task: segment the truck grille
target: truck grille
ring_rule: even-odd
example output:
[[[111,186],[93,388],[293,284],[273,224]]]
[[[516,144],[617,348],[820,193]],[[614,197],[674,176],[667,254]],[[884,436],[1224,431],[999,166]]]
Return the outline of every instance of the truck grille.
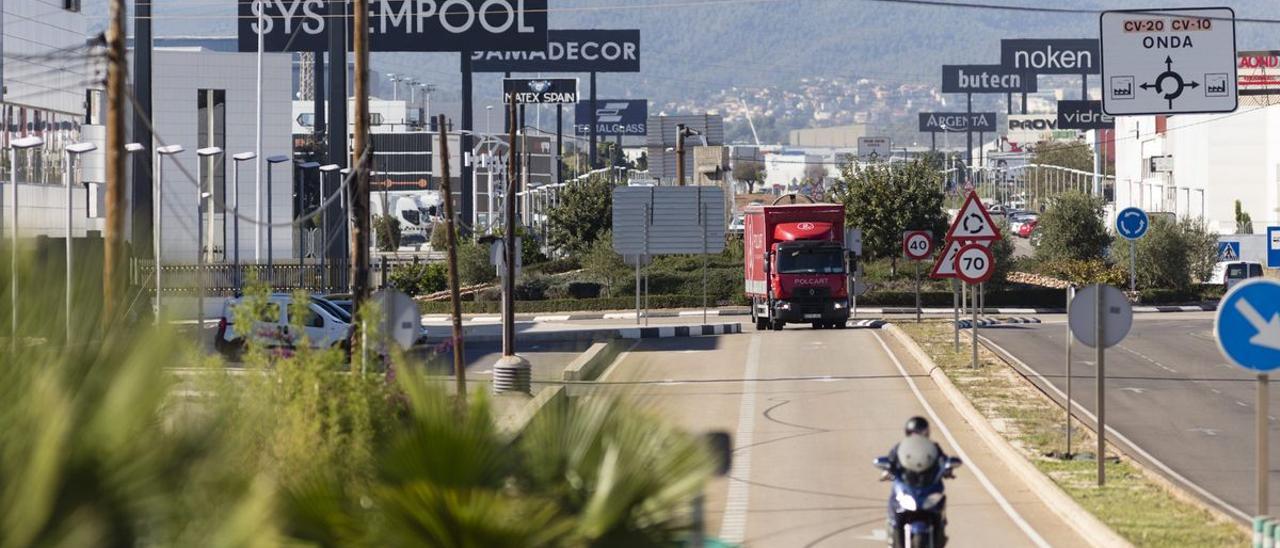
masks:
[[[809,287],[807,288],[795,288],[792,292],[792,300],[796,302],[802,302],[811,301],[824,302],[830,299],[830,287]]]

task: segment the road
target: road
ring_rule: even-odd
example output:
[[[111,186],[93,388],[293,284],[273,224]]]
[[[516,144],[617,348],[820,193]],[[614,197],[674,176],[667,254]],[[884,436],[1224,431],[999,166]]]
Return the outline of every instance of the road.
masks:
[[[912,414],[935,415],[946,427],[934,426],[934,436],[949,454],[960,454],[967,462],[948,486],[950,533],[954,545],[1029,546],[1043,545],[1076,546],[1084,544],[1074,531],[1048,511],[1034,494],[999,472],[1002,468],[914,362],[900,349],[891,354],[892,338],[875,330],[817,330],[789,328],[781,332],[754,332],[720,337],[644,340],[620,357],[603,379],[602,390],[613,390],[642,401],[691,431],[727,430],[736,443],[731,478],[714,480],[707,492],[709,534],[751,546],[880,546],[886,541],[885,520],[888,488],[870,462],[902,437],[901,425]]]
[[[1107,425],[1149,454],[1125,451],[1155,467],[1205,500],[1237,518],[1246,519],[1255,513],[1254,466],[1255,390],[1254,376],[1228,364],[1218,350],[1212,334],[1213,313],[1184,313],[1169,315],[1137,315],[1129,337],[1106,353]],[[1041,375],[1033,380],[1044,389],[1050,384],[1065,392],[1065,324],[1062,315],[1041,317],[1046,322],[1038,325],[1004,326],[984,331],[989,340]],[[1095,409],[1096,363],[1093,349],[1075,345],[1072,376],[1073,399],[1091,414],[1086,418],[1092,426]],[[1270,495],[1273,509],[1280,500],[1280,482],[1273,468]],[[1280,403],[1273,396],[1270,408],[1273,447],[1277,428],[1275,417],[1280,416]]]

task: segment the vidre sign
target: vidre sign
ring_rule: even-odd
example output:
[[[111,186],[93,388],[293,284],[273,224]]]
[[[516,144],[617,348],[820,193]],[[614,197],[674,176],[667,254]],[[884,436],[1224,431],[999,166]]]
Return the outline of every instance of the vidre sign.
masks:
[[[546,49],[548,0],[369,0],[368,27],[371,52],[456,52],[482,49],[496,51],[533,51]],[[263,38],[264,50],[272,52],[319,51],[327,49],[329,26],[344,20],[328,17],[331,2],[340,13],[350,9],[349,4],[340,0],[252,0],[238,2],[238,49],[242,52],[257,51],[259,32]],[[346,25],[350,36],[351,14],[347,12]]]

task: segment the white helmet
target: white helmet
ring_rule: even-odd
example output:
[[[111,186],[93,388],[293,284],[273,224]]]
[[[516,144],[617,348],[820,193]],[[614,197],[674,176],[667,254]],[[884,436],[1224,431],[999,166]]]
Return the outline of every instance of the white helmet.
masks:
[[[897,445],[897,458],[902,468],[908,471],[918,473],[925,471],[934,465],[938,457],[937,446],[927,438],[919,435],[910,435]]]

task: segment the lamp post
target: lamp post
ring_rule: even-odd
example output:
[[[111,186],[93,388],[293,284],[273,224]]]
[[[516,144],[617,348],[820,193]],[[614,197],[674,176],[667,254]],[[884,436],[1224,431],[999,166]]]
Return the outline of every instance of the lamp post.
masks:
[[[204,271],[204,249],[205,245],[203,228],[204,224],[203,212],[204,200],[212,196],[212,183],[208,193],[204,188],[204,163],[206,158],[212,160],[223,153],[221,147],[207,147],[196,150],[198,158],[197,173],[198,184],[197,201],[197,274],[198,286],[197,293],[197,336],[203,340],[204,312],[204,294],[205,290]]]
[[[395,73],[389,73],[387,77],[391,80],[393,87],[393,101],[398,101],[398,83],[404,79],[398,77]]]
[[[266,223],[267,233],[266,238],[267,262],[268,270],[270,270],[273,263],[273,231],[274,227],[272,224],[272,187],[273,165],[289,161],[289,156],[285,155],[274,155],[267,158],[267,168],[266,209]],[[262,225],[261,220],[261,215],[257,226],[260,231]],[[259,234],[258,241],[261,245],[261,238]]]
[[[155,312],[156,322],[159,322],[161,307],[161,269],[162,249],[161,242],[163,211],[163,161],[165,156],[171,156],[185,151],[184,146],[176,144],[155,148],[156,159],[155,164],[157,172],[154,182],[154,193],[155,197],[153,243],[155,286]]]
[[[240,163],[257,158],[256,152],[241,152],[233,155],[232,211],[233,221],[233,268],[235,284],[238,291],[241,287],[240,262],[239,245],[240,241],[239,224],[239,193],[238,188]]]
[[[491,134],[491,117],[490,117],[493,107],[492,105],[486,105],[486,122],[485,131],[486,135]]]
[[[327,217],[329,208],[326,203],[329,197],[327,186],[327,181],[332,173],[337,172],[341,166],[337,164],[327,164],[319,166],[321,189],[321,198],[320,202],[321,212],[322,239],[321,254],[321,261],[323,276],[323,280],[326,290],[329,288],[329,269],[325,268],[327,251],[329,243],[329,237]]]
[[[72,211],[73,207],[71,170],[74,163],[74,157],[97,149],[96,143],[84,142],[70,145],[66,147],[63,174],[65,186],[66,205],[65,228],[65,322],[65,336],[68,345],[72,339],[72,289],[73,285],[72,266],[73,257],[72,246],[73,229],[72,224]]]
[[[18,300],[17,296],[18,288],[17,276],[18,220],[17,153],[19,149],[29,149],[41,146],[45,143],[42,138],[33,136],[12,140],[10,149],[11,159],[10,165],[12,204],[11,258],[10,272],[11,282],[11,338],[11,343],[16,350],[17,338],[18,308]],[[28,160],[31,152],[28,150]]]

